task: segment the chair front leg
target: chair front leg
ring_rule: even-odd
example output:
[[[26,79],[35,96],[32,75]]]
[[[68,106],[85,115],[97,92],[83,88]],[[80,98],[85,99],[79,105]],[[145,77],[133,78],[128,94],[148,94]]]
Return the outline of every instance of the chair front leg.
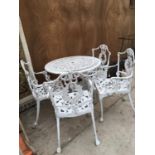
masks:
[[[135,111],[134,105],[133,102],[131,95],[131,92],[129,92],[128,95],[132,109]]]
[[[57,138],[58,142],[57,153],[61,153],[61,147],[60,134],[60,118],[58,117],[56,118],[57,128]]]
[[[100,142],[97,135],[96,128],[95,120],[94,115],[94,109],[92,109],[91,115],[92,119],[93,127],[95,138],[95,143],[97,146],[101,143]]]
[[[36,115],[36,119],[34,123],[34,127],[36,127],[38,125],[38,121],[40,112],[40,101],[38,100],[36,101],[37,105]]]
[[[102,98],[99,96],[100,109],[101,113],[100,118],[100,122],[103,122],[104,121],[103,116],[104,108],[103,110],[103,105]]]

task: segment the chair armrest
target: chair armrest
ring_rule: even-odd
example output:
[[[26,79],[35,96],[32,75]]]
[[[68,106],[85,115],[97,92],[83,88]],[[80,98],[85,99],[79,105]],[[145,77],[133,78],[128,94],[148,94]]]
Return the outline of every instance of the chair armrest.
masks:
[[[41,71],[39,72],[35,72],[36,75],[43,74],[44,74],[45,71]]]
[[[32,84],[34,88],[37,88],[42,87],[42,84],[32,83],[34,84]]]
[[[56,78],[55,80],[51,80],[46,82],[43,82],[43,88],[44,88],[46,92],[48,92],[50,98],[53,104],[53,95],[55,92],[54,88],[55,84],[55,83],[57,80]]]
[[[134,76],[133,75],[132,73],[131,75],[122,77],[111,77],[111,79],[115,79],[118,80],[116,79],[120,80],[124,80],[122,79],[126,80],[124,79],[130,79]]]
[[[118,66],[118,64],[114,64],[116,65],[112,65],[106,66],[108,69],[113,68]]]
[[[40,72],[35,72],[35,75],[40,75],[40,74],[44,75],[44,76],[46,80],[46,81],[50,81],[50,77],[47,73],[46,71],[42,71]]]
[[[32,81],[31,83],[32,87],[31,88],[36,92],[37,89],[41,87],[43,87],[43,85],[42,84],[38,84],[38,82],[36,81]],[[37,83],[36,84],[36,82],[37,82]]]
[[[45,90],[46,89],[49,93],[52,89],[52,87],[53,81],[46,81],[48,82],[43,82],[43,86]]]

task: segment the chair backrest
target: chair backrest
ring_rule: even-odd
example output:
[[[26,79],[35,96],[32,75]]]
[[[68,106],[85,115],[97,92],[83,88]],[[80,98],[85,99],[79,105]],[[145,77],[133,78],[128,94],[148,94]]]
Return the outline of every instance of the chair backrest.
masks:
[[[29,87],[30,87],[31,91],[33,91],[34,87],[34,85],[37,85],[38,83],[37,79],[35,78],[34,73],[31,72],[29,66],[29,62],[25,62],[24,60],[20,60],[21,65],[27,79]]]
[[[67,74],[63,74],[59,76],[56,80],[49,82],[44,82],[43,86],[47,88],[45,89],[48,89],[50,96],[51,100],[53,100],[53,95],[56,96],[61,96],[63,100],[65,100],[68,105],[66,106],[74,106],[76,102],[77,104],[79,100],[82,96],[83,92],[83,90],[87,90],[91,93],[93,93],[93,86],[90,80],[80,73],[69,73]],[[85,81],[85,85],[83,85],[83,81]]]
[[[92,50],[92,54],[95,58],[96,55],[102,62],[102,65],[109,65],[110,61],[110,57],[111,53],[108,48],[108,46],[104,44],[99,45],[97,48],[93,48]]]
[[[117,76],[119,76],[120,67],[121,57],[124,57],[125,56],[124,66],[125,72],[128,76],[132,75],[134,70],[134,61],[135,63],[134,56],[134,52],[131,48],[127,48],[124,52],[118,52],[117,57],[118,55],[117,68],[117,74],[118,72]]]

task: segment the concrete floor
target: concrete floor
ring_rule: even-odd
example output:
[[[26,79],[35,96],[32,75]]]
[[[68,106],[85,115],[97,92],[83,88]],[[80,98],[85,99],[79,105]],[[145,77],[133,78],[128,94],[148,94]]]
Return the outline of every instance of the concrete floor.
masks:
[[[131,107],[127,96],[120,95],[115,95],[110,97],[105,98],[104,105],[105,109],[104,118],[104,122],[102,123],[99,122],[99,110],[100,112],[99,104],[95,104],[95,113],[97,130],[101,143],[98,147],[94,145],[94,139],[92,127],[91,119],[90,115],[86,115],[74,118],[61,119],[61,137],[62,153],[60,154],[67,155],[104,155],[134,155],[134,119],[134,113]],[[35,118],[35,107],[32,108],[26,111],[21,113],[20,116],[32,145],[35,149],[38,155],[52,155],[56,154],[57,143],[56,134],[56,124],[53,109],[49,101],[42,101],[39,123],[38,127],[36,129],[32,129],[32,125]],[[134,101],[134,92],[135,90],[133,85],[132,92],[132,97]]]

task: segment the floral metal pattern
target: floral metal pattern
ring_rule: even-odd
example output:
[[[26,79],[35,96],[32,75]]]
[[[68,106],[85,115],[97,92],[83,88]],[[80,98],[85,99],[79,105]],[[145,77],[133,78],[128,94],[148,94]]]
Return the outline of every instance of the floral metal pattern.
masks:
[[[46,82],[43,84],[46,90],[48,90],[52,104],[55,110],[56,117],[57,123],[57,129],[58,143],[57,152],[59,153],[61,152],[60,135],[60,118],[69,117],[74,117],[86,114],[87,113],[91,113],[95,137],[95,141],[96,145],[99,145],[100,143],[96,132],[96,128],[94,116],[93,96],[93,86],[91,80],[85,76],[79,73],[70,73],[66,74],[63,74],[59,76],[56,80],[52,81]],[[81,83],[85,82],[86,87]]]
[[[85,90],[83,84],[82,86],[80,81],[79,83],[79,80],[83,80],[86,81],[86,79],[85,77],[81,78],[81,75],[78,73],[73,73],[75,74],[69,73],[71,74],[61,75],[59,78],[54,81],[48,82],[48,84],[46,83],[44,83],[45,89],[47,89],[47,86],[50,92],[50,97],[52,101],[52,103],[56,110],[56,115],[59,115],[59,117],[66,117],[66,116],[70,117],[74,116],[79,115],[85,111],[91,111],[92,107],[92,100],[91,96],[93,92],[92,91],[92,86],[87,90]],[[87,85],[91,85],[88,83],[87,81]]]
[[[45,65],[45,70],[50,73],[57,74],[62,74],[70,72],[81,72],[90,71],[98,67],[99,65],[100,67],[101,61],[99,59],[89,56],[72,56],[70,57],[66,57],[54,60]]]
[[[34,124],[36,126],[38,123],[40,108],[40,101],[44,100],[49,98],[49,95],[46,89],[45,90],[42,84],[38,84],[38,82],[36,78],[35,79],[35,74],[42,74],[44,75],[46,80],[49,80],[49,77],[45,71],[40,72],[36,73],[31,73],[29,70],[29,62],[27,62],[27,63],[22,60],[20,61],[21,63],[21,65],[27,79],[29,87],[31,91],[33,96],[37,103],[37,109],[36,120]]]
[[[105,78],[103,75],[103,78],[98,78],[94,79],[94,82],[98,92],[99,96],[100,103],[101,107],[101,116],[100,120],[103,121],[103,105],[102,101],[104,97],[115,94],[128,94],[131,105],[134,110],[133,100],[132,102],[130,91],[131,91],[131,84],[133,76],[134,64],[134,53],[132,49],[130,47],[123,52],[118,52],[117,72],[117,77]],[[124,66],[125,70],[120,71],[120,66],[119,68],[120,62],[120,56],[123,55],[127,55],[127,57],[124,63]]]
[[[101,61],[101,64],[97,71],[96,72],[96,78],[100,78],[104,79],[102,78],[107,78],[108,66],[109,66],[111,53],[109,50],[107,45],[103,44],[102,44],[96,48],[93,48],[92,50],[92,54],[95,58],[96,55]]]

